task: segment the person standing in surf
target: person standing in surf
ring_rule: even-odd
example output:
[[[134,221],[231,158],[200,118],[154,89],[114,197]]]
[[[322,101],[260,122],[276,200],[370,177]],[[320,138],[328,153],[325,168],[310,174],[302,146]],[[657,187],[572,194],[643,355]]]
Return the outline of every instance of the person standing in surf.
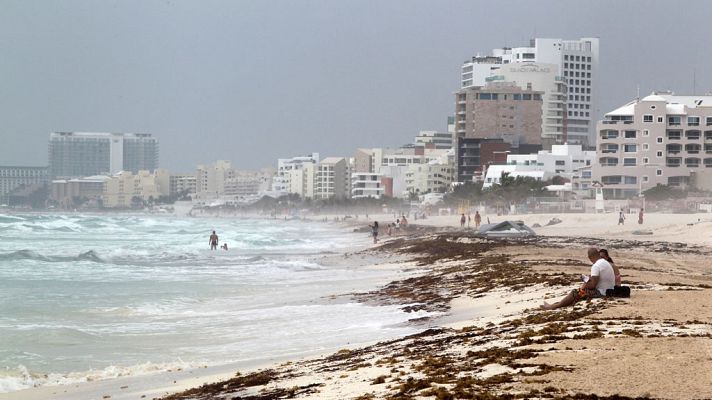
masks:
[[[216,250],[218,246],[218,236],[215,231],[212,231],[212,235],[211,233],[209,240],[210,248],[212,250]]]

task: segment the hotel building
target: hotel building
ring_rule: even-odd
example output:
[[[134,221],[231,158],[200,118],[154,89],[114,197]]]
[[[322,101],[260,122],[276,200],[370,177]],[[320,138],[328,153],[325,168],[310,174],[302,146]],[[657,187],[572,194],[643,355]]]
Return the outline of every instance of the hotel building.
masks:
[[[139,170],[148,170],[152,171],[158,168],[158,157],[159,153],[158,140],[149,134],[133,133],[100,133],[78,132],[52,132],[49,138],[49,172],[51,179],[61,178],[82,177],[101,174],[112,175],[122,171],[130,171],[137,174]]]
[[[541,38],[531,39],[529,47],[501,48],[493,49],[490,55],[476,55],[462,65],[461,80],[461,88],[484,86],[489,78],[505,75],[509,72],[516,72],[520,75],[516,78],[504,78],[516,80],[520,87],[532,82],[532,89],[545,91],[545,103],[566,99],[564,108],[559,109],[545,105],[544,110],[544,143],[547,147],[553,144],[562,144],[563,136],[555,128],[562,128],[561,120],[553,117],[563,117],[565,112],[568,137],[570,143],[595,144],[594,125],[598,92],[599,38],[583,38],[576,40]],[[541,73],[544,68],[558,80],[542,80]],[[557,81],[566,85],[567,95],[561,90],[551,91]],[[541,64],[536,68],[521,68],[527,64]],[[552,115],[550,111],[557,111]]]

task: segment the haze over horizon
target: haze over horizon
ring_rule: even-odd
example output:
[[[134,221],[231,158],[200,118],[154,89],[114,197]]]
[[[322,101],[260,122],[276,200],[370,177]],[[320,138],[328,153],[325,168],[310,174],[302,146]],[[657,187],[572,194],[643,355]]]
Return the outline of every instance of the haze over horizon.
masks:
[[[705,51],[704,39],[712,36],[708,19],[712,12],[712,1],[667,2],[565,1],[442,2],[408,1],[293,1],[132,1],[100,2],[79,0],[62,2],[4,1],[0,6],[0,73],[4,78],[0,98],[0,165],[47,165],[47,136],[53,131],[146,132],[160,139],[160,167],[184,172],[219,159],[231,160],[237,169],[252,169],[275,165],[277,158],[320,152],[323,156],[350,156],[357,147],[398,146],[410,142],[419,130],[445,130],[446,117],[454,112],[454,91],[459,90],[461,62],[500,46],[525,47],[533,37],[565,38],[601,37],[599,116],[635,98],[639,84],[641,96],[665,88],[684,95],[693,92],[693,76],[697,95],[712,91],[712,52]]]

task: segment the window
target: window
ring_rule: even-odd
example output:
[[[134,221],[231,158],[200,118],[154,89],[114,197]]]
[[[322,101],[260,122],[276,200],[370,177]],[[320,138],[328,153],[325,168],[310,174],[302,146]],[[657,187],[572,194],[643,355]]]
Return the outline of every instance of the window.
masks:
[[[490,100],[492,96],[491,93],[480,93],[479,95],[479,99],[484,100]]]
[[[656,141],[658,144],[662,144],[663,143],[663,139],[662,137],[658,137],[657,139],[656,137]]]
[[[530,94],[523,94],[523,100],[530,100],[532,99],[532,95]]]
[[[706,124],[707,126],[711,126],[712,124],[712,117],[706,117]]]
[[[648,151],[649,149],[649,145],[648,143],[644,143],[643,145],[642,143],[642,150],[644,151]]]
[[[626,130],[624,134],[624,137],[627,139],[635,139],[637,136],[637,132],[633,130]]]
[[[680,125],[681,123],[681,117],[679,116],[669,116],[668,119],[668,125],[675,126]]]
[[[649,130],[643,130],[642,132],[642,136],[644,137],[648,137],[649,135]]]
[[[658,151],[656,154],[656,157],[661,158],[663,157],[663,153],[662,151]]]
[[[660,116],[657,118],[657,121],[658,123],[662,123],[663,122],[663,118],[664,117]]]
[[[653,121],[653,115],[644,115],[643,118],[643,122],[648,123],[652,123]]]
[[[520,94],[513,94],[513,100],[520,100],[522,99],[522,95]]]
[[[649,158],[646,157],[642,159],[642,163],[644,164],[648,164],[649,162]]]
[[[699,126],[700,120],[698,116],[688,116],[687,118],[687,122],[688,126]]]
[[[642,179],[643,182],[646,183],[649,181],[649,177],[647,176],[643,176]]]
[[[592,172],[589,170],[585,171],[582,171],[582,178],[589,179],[592,177]]]
[[[565,165],[565,161],[563,160],[556,160],[554,165],[561,166]]]
[[[623,165],[626,166],[636,166],[636,158],[624,158],[623,161]]]
[[[637,184],[637,177],[633,176],[625,176],[624,179],[624,184]]]
[[[624,147],[624,152],[629,153],[635,153],[637,150],[636,144],[625,144]]]
[[[657,169],[656,172],[656,176],[661,176],[663,175],[663,171],[661,169]]]

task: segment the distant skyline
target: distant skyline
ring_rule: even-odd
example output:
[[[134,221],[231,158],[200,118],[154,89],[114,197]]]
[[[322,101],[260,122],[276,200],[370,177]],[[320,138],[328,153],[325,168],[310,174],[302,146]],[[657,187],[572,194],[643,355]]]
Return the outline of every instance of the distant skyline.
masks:
[[[183,172],[219,159],[230,160],[237,169],[253,169],[276,165],[276,159],[318,152],[323,156],[351,156],[357,147],[397,146],[411,142],[419,130],[446,130],[446,117],[454,112],[454,92],[459,89],[461,64],[477,52],[484,54],[497,46],[525,47],[533,37],[565,38],[599,37],[601,41],[599,116],[635,98],[638,85],[643,96],[654,90],[672,90],[679,94],[691,94],[694,80],[697,95],[712,92],[712,55],[705,43],[712,35],[712,2],[702,1],[487,1],[91,1],[0,1],[0,165],[47,165],[48,134],[53,131],[148,132],[160,140],[160,167]]]

